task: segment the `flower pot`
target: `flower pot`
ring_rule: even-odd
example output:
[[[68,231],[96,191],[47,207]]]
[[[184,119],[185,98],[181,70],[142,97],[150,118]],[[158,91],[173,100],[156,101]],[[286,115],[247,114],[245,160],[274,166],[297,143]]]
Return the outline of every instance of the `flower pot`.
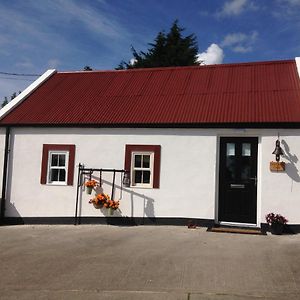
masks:
[[[90,186],[86,187],[86,193],[90,195],[91,194],[92,194],[93,187],[88,187]]]
[[[103,204],[99,204],[93,203],[94,208],[97,209],[101,209],[103,206]]]
[[[285,224],[279,223],[274,223],[272,224],[271,225],[271,233],[275,235],[281,235],[283,233],[284,225]]]

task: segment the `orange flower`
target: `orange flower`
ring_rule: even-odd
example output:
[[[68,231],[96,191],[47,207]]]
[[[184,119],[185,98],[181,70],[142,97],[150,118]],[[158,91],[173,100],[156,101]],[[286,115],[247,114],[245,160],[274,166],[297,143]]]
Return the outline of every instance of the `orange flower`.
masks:
[[[110,199],[109,195],[102,193],[100,194],[96,194],[94,198],[89,200],[89,203],[94,203],[98,205],[102,205],[101,204],[106,208],[111,208],[115,210],[119,208],[120,203],[119,201]]]
[[[98,185],[98,182],[95,180],[90,180],[86,182],[85,181],[85,186],[88,187],[94,187]]]

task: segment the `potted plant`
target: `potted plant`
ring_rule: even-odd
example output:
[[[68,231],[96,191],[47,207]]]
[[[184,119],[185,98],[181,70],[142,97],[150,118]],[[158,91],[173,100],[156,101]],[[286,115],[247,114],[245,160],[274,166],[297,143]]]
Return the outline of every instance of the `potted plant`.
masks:
[[[89,200],[89,203],[94,205],[95,208],[102,208],[106,202],[110,199],[109,195],[102,193],[95,195],[95,197],[94,198]]]
[[[271,229],[272,234],[280,235],[284,232],[283,231],[285,225],[288,221],[285,217],[279,214],[271,213],[270,213],[266,215],[266,221],[269,225]]]
[[[98,184],[99,183],[95,180],[89,180],[85,182],[86,192],[87,194],[91,194],[94,187],[96,187]]]
[[[119,207],[119,201],[113,200],[110,199],[109,195],[102,193],[101,194],[97,194],[94,198],[89,200],[89,203],[94,205],[95,208],[101,208],[103,207],[107,209],[109,215],[113,215],[114,211],[118,209]]]
[[[119,207],[119,201],[113,200],[109,200],[104,204],[104,208],[105,206],[108,210],[109,215],[113,215],[115,210],[117,210]]]

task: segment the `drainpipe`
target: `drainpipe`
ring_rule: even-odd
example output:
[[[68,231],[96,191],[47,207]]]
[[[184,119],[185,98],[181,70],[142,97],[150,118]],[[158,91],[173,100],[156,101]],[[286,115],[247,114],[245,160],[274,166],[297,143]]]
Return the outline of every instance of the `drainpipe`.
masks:
[[[3,168],[2,183],[2,192],[1,201],[0,220],[0,224],[4,224],[5,212],[6,197],[7,183],[7,173],[9,154],[9,149],[10,131],[10,127],[6,127],[5,145],[4,156]]]

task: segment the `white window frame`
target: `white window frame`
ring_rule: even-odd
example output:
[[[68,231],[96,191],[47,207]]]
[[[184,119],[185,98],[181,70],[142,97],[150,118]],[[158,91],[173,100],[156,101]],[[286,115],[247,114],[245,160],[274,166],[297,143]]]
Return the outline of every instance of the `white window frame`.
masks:
[[[133,151],[131,154],[131,187],[146,188],[153,188],[154,167],[154,152],[144,151]],[[150,183],[135,183],[134,178],[135,170],[150,170]],[[134,166],[135,160],[135,155],[150,155],[150,161],[149,168],[144,168],[142,167],[138,168]]]
[[[69,155],[69,151],[64,151],[50,150],[48,153],[47,175],[47,184],[52,185],[67,185],[68,179],[68,171]],[[50,178],[50,172],[52,168],[55,169],[65,169],[65,180],[63,181],[51,181]],[[63,154],[65,155],[65,165],[64,167],[54,166],[56,167],[51,167],[52,154],[53,155],[60,155]]]

